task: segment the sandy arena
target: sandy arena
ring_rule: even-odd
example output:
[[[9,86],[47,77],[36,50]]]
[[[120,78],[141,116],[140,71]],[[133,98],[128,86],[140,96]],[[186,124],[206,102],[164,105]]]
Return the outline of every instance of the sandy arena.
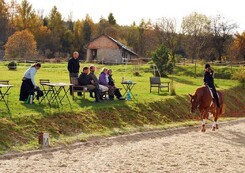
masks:
[[[245,172],[245,118],[236,121],[221,123],[218,131],[213,132],[209,126],[205,133],[199,132],[197,127],[190,127],[167,130],[155,131],[134,134],[104,139],[97,139],[82,143],[74,144],[70,146],[42,151],[33,151],[20,154],[16,156],[10,155],[0,156],[0,172],[5,173],[34,173],[45,172],[49,173],[54,172],[64,173],[81,172],[89,173],[116,172],[114,173],[123,172],[151,172],[169,172],[173,173],[192,172],[203,172],[240,173]]]

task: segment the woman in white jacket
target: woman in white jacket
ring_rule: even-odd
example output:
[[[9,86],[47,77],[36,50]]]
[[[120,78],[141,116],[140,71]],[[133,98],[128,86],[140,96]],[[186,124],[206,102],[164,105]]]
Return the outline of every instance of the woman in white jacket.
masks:
[[[41,64],[40,63],[37,63],[33,64],[30,68],[25,71],[24,76],[22,80],[22,83],[20,91],[20,96],[19,100],[22,101],[26,101],[29,95],[34,95],[34,89],[38,87],[37,86],[35,82],[34,77],[38,69],[39,70],[41,66]]]

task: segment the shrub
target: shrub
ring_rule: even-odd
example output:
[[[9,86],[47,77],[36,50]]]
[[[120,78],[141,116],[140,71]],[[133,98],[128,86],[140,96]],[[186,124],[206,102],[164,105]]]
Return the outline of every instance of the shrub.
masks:
[[[141,76],[139,72],[134,72],[133,75],[136,76]]]
[[[245,83],[245,67],[241,67],[239,70],[233,73],[232,78],[233,79],[239,80],[240,82]]]
[[[16,70],[17,68],[17,64],[14,62],[10,62],[8,65],[8,69],[11,70]]]

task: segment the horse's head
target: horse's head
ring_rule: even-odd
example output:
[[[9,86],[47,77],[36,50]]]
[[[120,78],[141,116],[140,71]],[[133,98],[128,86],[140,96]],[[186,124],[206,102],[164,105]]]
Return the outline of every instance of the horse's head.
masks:
[[[191,108],[191,113],[194,113],[197,108],[199,103],[198,102],[197,95],[195,94],[193,95],[189,94],[190,98]]]

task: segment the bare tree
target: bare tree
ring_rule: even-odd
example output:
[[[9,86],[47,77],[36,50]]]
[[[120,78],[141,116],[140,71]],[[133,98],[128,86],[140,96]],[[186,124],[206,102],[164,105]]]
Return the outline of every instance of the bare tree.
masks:
[[[156,24],[156,31],[159,33],[160,37],[160,42],[168,48],[170,52],[173,63],[175,63],[175,57],[176,51],[180,41],[180,37],[177,33],[177,23],[175,18],[168,18],[162,17]]]
[[[191,57],[193,63],[194,59],[195,59],[199,57],[200,51],[204,46],[207,40],[205,39],[208,37],[206,37],[210,32],[210,21],[208,17],[202,14],[199,14],[195,12],[193,13],[192,13],[188,16],[184,17],[181,25],[182,31],[182,33],[184,36],[183,40],[184,46],[185,51],[188,56]]]
[[[238,27],[236,23],[233,23],[227,20],[225,20],[225,18],[220,15],[217,15],[217,16],[213,18],[211,24],[211,28],[213,36],[213,45],[216,50],[218,54],[218,60],[220,61],[222,60],[222,56],[226,53],[227,47],[228,44],[229,46],[231,39],[232,41],[232,36],[234,33],[234,29],[236,29]]]

